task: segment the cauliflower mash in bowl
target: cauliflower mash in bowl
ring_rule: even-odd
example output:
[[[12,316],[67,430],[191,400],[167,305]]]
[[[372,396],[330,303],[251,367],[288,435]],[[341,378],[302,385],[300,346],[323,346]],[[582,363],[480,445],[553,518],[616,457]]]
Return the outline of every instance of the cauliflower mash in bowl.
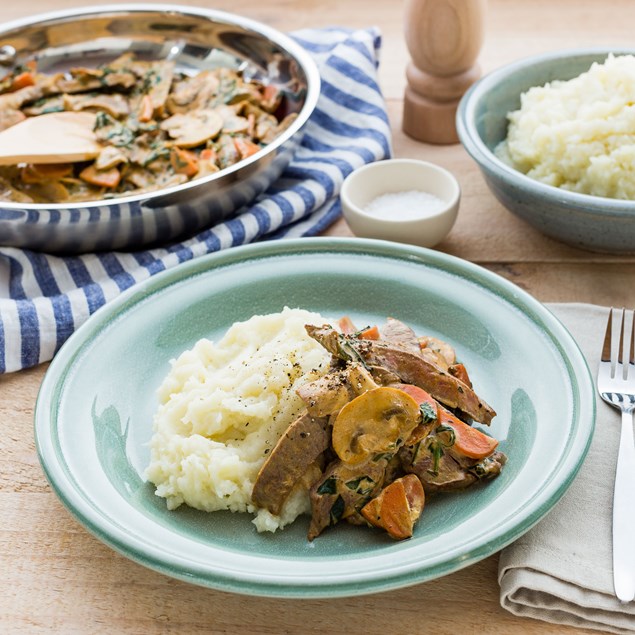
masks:
[[[594,63],[588,71],[568,81],[555,80],[542,86],[532,87],[521,95],[521,107],[508,114],[509,124],[507,138],[496,147],[496,155],[510,165],[532,178],[547,184],[576,192],[597,196],[630,200],[635,199],[635,82],[635,55],[616,56],[610,54],[604,63]]]
[[[504,207],[543,234],[572,246],[602,253],[633,254],[635,250],[635,176],[631,166],[635,150],[635,130],[633,64],[635,49],[586,49],[550,52],[519,60],[493,71],[474,84],[462,98],[457,113],[457,132],[465,149],[478,165],[490,190]]]

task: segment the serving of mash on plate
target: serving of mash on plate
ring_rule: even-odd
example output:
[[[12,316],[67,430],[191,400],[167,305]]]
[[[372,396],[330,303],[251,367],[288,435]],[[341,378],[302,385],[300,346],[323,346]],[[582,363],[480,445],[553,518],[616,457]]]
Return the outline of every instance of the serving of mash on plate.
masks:
[[[154,432],[151,443],[151,461],[145,476],[156,485],[156,494],[165,498],[171,510],[183,504],[206,511],[226,510],[257,513],[254,521],[259,531],[274,531],[293,521],[300,514],[310,510],[306,489],[290,496],[279,516],[274,516],[264,509],[257,510],[251,502],[251,492],[259,469],[279,438],[305,405],[295,391],[301,385],[325,374],[331,357],[322,346],[308,336],[304,328],[307,323],[329,323],[323,316],[303,310],[286,308],[281,312],[252,318],[232,325],[222,339],[215,343],[203,338],[175,360],[158,393],[160,404],[154,420]]]

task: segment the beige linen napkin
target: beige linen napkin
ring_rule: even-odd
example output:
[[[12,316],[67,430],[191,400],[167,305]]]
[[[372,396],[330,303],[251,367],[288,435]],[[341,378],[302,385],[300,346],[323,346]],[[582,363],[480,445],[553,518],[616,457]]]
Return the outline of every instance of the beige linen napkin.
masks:
[[[635,602],[621,604],[613,593],[611,540],[612,495],[620,431],[619,413],[604,403],[598,396],[596,429],[588,455],[571,487],[550,513],[535,527],[500,553],[499,580],[501,591],[501,605],[514,614],[557,623],[621,634],[635,632]],[[570,331],[586,358],[595,379],[608,315],[608,308],[583,304],[555,304],[547,306]]]

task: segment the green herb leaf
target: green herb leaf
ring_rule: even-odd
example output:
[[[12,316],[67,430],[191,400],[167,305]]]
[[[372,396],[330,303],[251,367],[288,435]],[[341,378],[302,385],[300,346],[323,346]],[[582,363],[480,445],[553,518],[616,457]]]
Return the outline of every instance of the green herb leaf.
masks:
[[[435,421],[437,418],[437,414],[435,410],[431,404],[427,402],[420,403],[420,410],[422,414],[423,419],[423,423],[429,423]]]
[[[452,427],[445,425],[441,425],[436,427],[434,433],[438,438],[438,443],[444,447],[452,447],[456,440],[456,435],[454,430]],[[443,437],[438,437],[443,434],[443,435],[447,434],[447,438],[445,441]]]
[[[350,343],[350,338],[344,335],[338,334],[337,347],[338,356],[346,361],[360,363],[366,370],[370,371],[370,369],[361,355]]]
[[[95,124],[93,130],[97,130],[108,125],[116,123],[114,122],[116,121],[109,116],[106,112],[100,111],[96,114]]]
[[[330,494],[335,494],[337,490],[337,483],[335,477],[329,477],[319,486],[317,490],[317,494],[321,495]]]
[[[342,496],[338,496],[330,511],[330,520],[331,524],[335,524],[342,518],[345,508],[345,504]]]
[[[433,461],[432,469],[427,471],[434,476],[437,476],[439,472],[439,466],[440,460],[444,454],[441,444],[436,441],[430,443],[429,447],[432,451]]]
[[[367,325],[367,326],[361,329],[360,329],[352,334],[351,337],[358,339],[359,339],[362,333],[371,328],[370,325]]]
[[[412,457],[411,464],[416,464],[418,457],[419,452],[421,448],[422,442],[423,441],[420,441],[415,444],[412,454]]]

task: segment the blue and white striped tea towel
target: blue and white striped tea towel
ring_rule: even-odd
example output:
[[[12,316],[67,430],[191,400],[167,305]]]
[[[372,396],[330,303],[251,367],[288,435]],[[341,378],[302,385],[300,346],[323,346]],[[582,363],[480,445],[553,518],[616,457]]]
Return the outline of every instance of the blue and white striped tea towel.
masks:
[[[260,240],[315,235],[330,225],[341,213],[338,196],[342,180],[358,166],[390,156],[390,128],[376,74],[381,37],[378,30],[308,29],[293,33],[294,38],[313,55],[320,69],[322,88],[317,108],[307,125],[304,140],[294,159],[278,181],[250,207],[234,218],[206,230],[186,241],[163,248],[127,253],[104,253],[67,257],[58,257],[14,248],[0,247],[0,373],[15,371],[50,360],[67,338],[95,311],[126,289],[156,273],[211,252]]]

